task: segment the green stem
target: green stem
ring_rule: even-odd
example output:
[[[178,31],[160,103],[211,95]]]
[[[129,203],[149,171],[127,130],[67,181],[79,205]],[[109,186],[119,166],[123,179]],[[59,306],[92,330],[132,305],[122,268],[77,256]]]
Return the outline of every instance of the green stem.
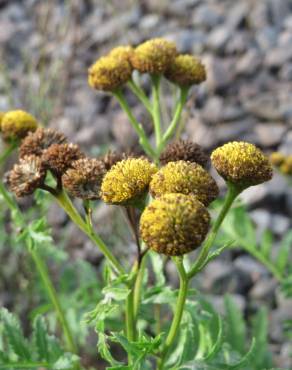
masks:
[[[226,196],[224,202],[223,206],[210,232],[201,249],[201,251],[195,263],[191,269],[188,273],[188,277],[189,279],[196,275],[198,271],[200,271],[201,266],[204,264],[208,256],[209,251],[212,246],[217,235],[219,229],[224,219],[236,197],[241,193],[242,189],[240,189],[231,184],[228,184],[228,188]]]
[[[183,265],[183,258],[175,258],[174,261],[176,264],[179,273],[180,281],[179,293],[177,301],[174,315],[172,323],[165,342],[158,368],[158,370],[162,370],[168,354],[177,336],[183,314],[185,304],[187,295],[189,279],[188,278]]]
[[[125,274],[125,270],[116,258],[111,252],[99,236],[99,235],[95,234],[93,230],[85,221],[81,216],[72,203],[70,199],[64,191],[62,191],[55,196],[58,203],[64,210],[75,224],[98,246],[101,251],[111,264],[118,274]]]
[[[137,275],[134,286],[134,315],[135,321],[137,320],[139,309],[140,302],[141,298],[143,279],[145,271],[146,263],[147,256],[146,255],[142,258]]]
[[[152,88],[153,108],[153,121],[155,134],[156,142],[156,147],[160,149],[162,137],[161,123],[160,106],[160,85],[161,77],[158,75],[153,75],[151,76],[152,82]]]
[[[140,87],[140,86],[135,83],[133,79],[131,79],[128,83],[128,85],[131,90],[142,103],[150,114],[151,114],[152,117],[152,109],[151,104],[147,96],[144,92]]]
[[[134,313],[134,289],[132,288],[127,298],[126,303],[126,331],[127,337],[129,341],[134,341],[136,336],[135,322]]]
[[[113,94],[115,96],[119,103],[122,108],[128,116],[129,119],[138,136],[139,136],[139,141],[145,152],[145,153],[153,159],[156,159],[156,154],[150,144],[146,134],[143,128],[139,122],[137,121],[132,112],[121,90],[117,89]]]
[[[189,87],[183,87],[181,88],[180,89],[180,96],[176,104],[174,115],[172,120],[166,131],[163,136],[163,138],[159,149],[160,153],[171,137],[173,136],[178,123],[179,123],[181,116],[181,114],[187,100],[188,93],[189,89]]]
[[[9,363],[2,365],[0,365],[0,369],[6,370],[9,369],[25,369],[38,368],[53,369],[54,364],[50,364],[45,362],[29,362],[27,363]]]
[[[47,268],[45,264],[39,255],[36,248],[32,248],[28,240],[27,240],[26,244],[31,255],[34,261],[38,271],[41,277],[43,285],[49,297],[56,312],[59,321],[63,330],[66,340],[68,348],[72,353],[77,353],[77,349],[73,339],[73,336],[60,303],[58,297],[57,293],[50,279]],[[18,206],[10,195],[7,191],[1,181],[0,184],[0,191],[10,210],[17,213],[22,225],[26,225],[25,220]]]
[[[63,310],[59,301],[57,293],[50,279],[48,271],[46,266],[42,259],[35,248],[30,248],[30,253],[34,261],[38,271],[41,277],[43,284],[52,303],[56,311],[57,316],[61,325],[63,329],[69,351],[73,353],[77,353],[77,349],[73,339],[73,336]]]
[[[17,147],[17,143],[13,142],[15,143],[12,143],[8,146],[7,147],[0,156],[0,164],[4,162],[16,148]]]

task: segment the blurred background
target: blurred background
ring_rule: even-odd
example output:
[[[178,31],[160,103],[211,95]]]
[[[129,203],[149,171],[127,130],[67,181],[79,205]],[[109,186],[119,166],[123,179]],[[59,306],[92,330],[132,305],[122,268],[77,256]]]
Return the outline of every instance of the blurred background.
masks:
[[[193,89],[182,120],[181,136],[198,142],[208,153],[217,146],[230,140],[244,140],[257,144],[267,153],[277,150],[292,155],[292,0],[74,0],[70,1],[0,0],[0,111],[21,108],[33,114],[45,125],[61,130],[88,154],[97,155],[110,148],[121,150],[137,147],[137,139],[125,115],[111,96],[94,92],[87,84],[87,69],[97,58],[117,45],[136,44],[153,37],[165,37],[176,42],[179,51],[200,56],[207,69],[207,82]],[[277,282],[261,264],[244,252],[228,253],[211,264],[203,274],[201,287],[220,308],[223,293],[230,292],[244,314],[264,304],[269,308],[269,340],[277,366],[287,369],[292,368],[291,345],[282,329],[282,321],[292,319],[292,301],[284,298],[277,288]],[[292,227],[292,189],[281,175],[276,174],[271,182],[245,191],[243,196],[258,231],[269,229],[275,237],[275,245]],[[29,294],[31,275],[30,266],[11,250],[8,238],[0,236],[0,257],[5,263],[0,272],[0,304],[17,311],[24,317],[37,300]],[[75,229],[56,205],[49,205],[48,215],[55,239],[71,262],[81,258],[94,269],[98,269],[101,257],[95,247]],[[115,208],[100,205],[93,216],[101,234],[115,247],[117,252],[126,257],[135,247],[124,230],[125,223],[122,213]],[[127,93],[134,111],[151,135],[148,117],[131,94]],[[161,105],[167,121],[167,113],[171,108],[171,89],[165,84],[166,97]],[[9,232],[3,215],[3,232]],[[53,272],[60,274],[60,266]],[[111,235],[114,227],[116,235]]]

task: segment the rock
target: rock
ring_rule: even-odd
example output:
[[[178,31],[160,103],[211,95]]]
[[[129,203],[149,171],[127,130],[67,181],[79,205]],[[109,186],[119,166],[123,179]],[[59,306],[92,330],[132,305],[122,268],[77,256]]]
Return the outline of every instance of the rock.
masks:
[[[266,56],[265,61],[265,65],[270,68],[279,68],[286,63],[292,60],[292,48],[290,47],[276,47],[272,49],[271,49],[267,55]]]
[[[65,212],[55,203],[51,203],[49,207],[47,215],[48,219],[48,223],[55,229],[55,228],[65,224],[68,218]]]
[[[292,81],[292,62],[291,62],[289,63],[288,63],[283,66],[282,67],[280,73],[280,78],[285,81]]]
[[[228,13],[226,22],[230,28],[235,29],[243,27],[246,21],[249,11],[249,5],[245,2],[238,2],[233,5],[231,9],[228,10]]]
[[[260,52],[256,49],[249,49],[238,61],[236,66],[236,70],[237,74],[242,75],[251,75],[255,73],[257,69],[261,66],[262,60],[262,58]]]
[[[251,113],[257,117],[263,119],[270,121],[280,121],[284,119],[284,118],[279,109],[279,103],[275,95],[267,93],[246,101],[244,104],[245,108]]]
[[[283,139],[283,140],[280,147],[279,146],[279,151],[280,151],[287,155],[292,154],[292,132],[291,130],[287,132],[287,133]]]
[[[150,30],[148,29],[153,29],[153,27],[157,27],[160,21],[160,18],[158,14],[151,14],[144,16],[141,20],[140,24],[140,28],[143,29]]]
[[[277,235],[281,236],[285,235],[288,230],[290,225],[290,221],[289,218],[283,215],[279,214],[273,214],[272,216],[272,220],[271,227],[272,231]]]
[[[270,335],[272,340],[278,343],[282,343],[285,339],[285,335],[283,329],[285,321],[290,320],[292,320],[292,312],[291,307],[281,307],[271,312],[270,317]]]
[[[224,25],[223,26],[217,27],[209,34],[207,42],[207,46],[212,50],[218,53],[218,54],[222,54],[224,50],[224,48],[226,44],[231,37],[231,28],[228,27]]]
[[[167,39],[172,41],[176,43],[177,47],[178,50],[182,53],[193,53],[197,54],[201,53],[204,48],[206,41],[206,36],[204,32],[200,30],[194,30],[196,31],[186,29],[182,29],[177,31],[173,33],[167,34],[165,36]]]
[[[254,282],[256,282],[260,280],[260,279],[268,276],[268,272],[264,266],[260,263],[258,262],[252,257],[248,255],[241,255],[234,260],[234,267],[248,276]]]
[[[214,96],[210,97],[207,101],[201,113],[201,115],[204,121],[210,124],[217,124],[221,121],[222,117],[222,113],[224,105],[224,99],[219,96]]]
[[[281,27],[286,16],[287,16],[292,13],[291,12],[291,2],[288,0],[269,0],[268,2],[271,14],[272,21],[277,27]]]
[[[256,231],[258,238],[259,239],[262,235],[262,234],[265,230],[269,229],[271,222],[271,217],[270,213],[266,210],[265,209],[257,208],[257,209],[250,211],[249,214],[256,226]]]
[[[214,147],[214,146],[216,142],[216,136],[213,128],[210,128],[206,125],[204,123],[199,115],[196,115],[198,116],[189,119],[186,124],[186,131],[188,135],[188,139],[198,143],[204,148],[206,149]]]
[[[245,134],[249,129],[252,130],[254,124],[253,120],[246,119],[242,119],[244,120],[235,121],[231,123],[220,123],[216,129],[216,136],[217,140],[221,143],[225,143],[226,141],[239,140],[245,140],[244,136]]]
[[[232,32],[231,36],[225,47],[225,53],[228,54],[236,55],[240,55],[247,51],[249,48],[252,41],[250,34],[246,31],[238,31],[236,32]]]
[[[206,29],[210,29],[218,25],[223,19],[222,10],[220,10],[220,7],[210,6],[207,4],[202,4],[197,8],[195,9],[192,21],[193,26],[202,27]]]
[[[292,30],[292,15],[287,15],[287,16],[284,20],[284,27],[289,30]]]
[[[209,55],[203,59],[203,63],[205,64],[207,72],[207,82],[206,80],[207,85],[211,91],[215,92],[222,89],[227,87],[232,82],[233,76],[229,67],[225,60],[219,59]]]
[[[275,295],[275,290],[278,284],[276,280],[264,278],[256,282],[256,283],[252,288],[249,294],[252,299],[263,301],[265,302],[265,304],[269,303],[274,301]]]
[[[255,205],[260,203],[261,202],[266,198],[269,193],[268,186],[267,184],[263,184],[257,185],[256,192],[253,187],[250,187],[245,190],[241,193],[240,197],[244,203],[251,206],[255,206]],[[246,135],[244,139],[245,141],[247,136]]]
[[[224,296],[222,295],[213,295],[207,294],[206,296],[207,300],[211,302],[212,306],[216,308],[216,312],[218,312],[222,316],[226,314],[224,300]],[[246,308],[246,302],[244,296],[243,296],[239,294],[231,294],[229,293],[228,295],[243,315]]]
[[[268,26],[258,30],[255,37],[258,44],[261,50],[268,52],[274,47],[276,46],[278,37],[278,33],[275,27],[272,27]]]
[[[270,146],[274,146],[280,143],[282,138],[285,133],[287,129],[284,125],[278,124],[273,125],[271,124],[264,123],[260,124],[255,125],[255,131],[257,134],[259,138],[260,143],[265,147]]]

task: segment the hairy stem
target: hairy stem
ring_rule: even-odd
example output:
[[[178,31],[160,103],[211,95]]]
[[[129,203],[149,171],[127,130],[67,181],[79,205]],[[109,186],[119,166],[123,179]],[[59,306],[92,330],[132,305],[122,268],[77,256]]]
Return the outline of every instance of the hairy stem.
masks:
[[[188,273],[188,278],[191,278],[197,274],[201,267],[205,262],[208,256],[209,251],[212,246],[217,235],[219,229],[223,221],[234,201],[239,194],[243,190],[238,188],[231,184],[228,184],[228,188],[224,203],[220,212],[207,238],[203,244],[201,251],[195,263],[192,267]]]
[[[139,141],[145,152],[145,153],[153,159],[156,159],[156,154],[152,147],[151,146],[146,134],[143,128],[139,122],[137,121],[132,112],[121,90],[117,89],[113,94],[116,98],[118,101],[120,105],[127,115],[134,129],[139,137]]]
[[[183,264],[183,258],[175,258],[174,261],[176,264],[180,279],[179,293],[175,309],[173,320],[165,342],[164,348],[163,348],[160,361],[159,363],[158,370],[162,370],[167,359],[167,356],[174,342],[177,337],[183,313],[187,295],[189,280],[185,271]]]

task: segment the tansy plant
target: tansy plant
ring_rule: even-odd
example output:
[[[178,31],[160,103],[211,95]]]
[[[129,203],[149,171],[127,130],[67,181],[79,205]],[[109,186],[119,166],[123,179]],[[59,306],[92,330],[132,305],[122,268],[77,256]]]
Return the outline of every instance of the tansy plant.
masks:
[[[154,39],[145,42],[135,48],[121,45],[96,61],[89,69],[88,82],[93,89],[111,94],[117,99],[137,134],[145,155],[140,157],[130,154],[110,152],[99,158],[89,158],[77,145],[70,143],[62,133],[42,127],[29,113],[18,111],[5,112],[1,116],[1,132],[7,148],[2,157],[2,161],[18,146],[19,161],[5,176],[5,185],[0,186],[1,193],[11,210],[21,212],[7,188],[19,198],[33,194],[38,188],[50,195],[78,227],[102,252],[107,263],[105,270],[107,285],[103,291],[104,296],[93,311],[87,315],[86,322],[95,322],[99,341],[98,348],[100,353],[111,365],[110,369],[170,369],[199,368],[189,364],[213,364],[210,369],[229,369],[244,368],[251,353],[231,365],[227,356],[216,356],[222,348],[222,328],[217,320],[218,338],[212,342],[210,334],[204,333],[203,321],[191,330],[198,335],[197,345],[186,354],[184,346],[179,345],[180,331],[187,316],[196,312],[196,296],[190,299],[194,291],[190,287],[191,282],[209,262],[231,244],[214,250],[214,241],[224,219],[238,195],[247,188],[271,180],[272,168],[268,158],[253,144],[245,142],[232,142],[215,149],[211,156],[211,163],[226,182],[227,191],[222,208],[213,220],[207,207],[218,197],[219,190],[216,182],[208,171],[209,159],[198,144],[181,140],[169,142],[174,136],[190,90],[195,85],[202,83],[206,78],[205,67],[197,57],[180,54],[173,43],[163,39]],[[109,248],[106,243],[96,232],[91,215],[96,200],[124,208],[136,244],[137,252],[132,264],[119,258],[114,248]],[[33,245],[27,245],[64,332],[68,351],[80,355],[76,339],[73,335],[44,262]],[[155,141],[154,145],[134,115],[124,94],[126,86],[137,97],[152,118]],[[167,125],[161,121],[161,79],[167,79],[177,91],[172,118]],[[177,294],[165,285],[164,267],[168,260],[175,265],[179,279],[179,289]],[[119,361],[110,352],[109,342],[119,343],[128,355],[127,363]],[[147,74],[152,88],[151,98],[137,81],[141,74]],[[124,322],[124,330],[116,331],[110,327],[109,320],[113,314],[120,315],[120,325]],[[167,303],[173,308],[173,314],[161,310],[160,305]],[[169,296],[169,302],[160,297],[162,285]],[[154,316],[144,315],[145,307],[151,305]],[[150,281],[154,270],[158,280],[157,287]],[[83,202],[83,209],[77,208],[74,203],[77,198]],[[82,362],[71,367],[77,369],[82,367]],[[162,325],[162,315],[168,318]],[[184,362],[193,360],[185,367]]]

